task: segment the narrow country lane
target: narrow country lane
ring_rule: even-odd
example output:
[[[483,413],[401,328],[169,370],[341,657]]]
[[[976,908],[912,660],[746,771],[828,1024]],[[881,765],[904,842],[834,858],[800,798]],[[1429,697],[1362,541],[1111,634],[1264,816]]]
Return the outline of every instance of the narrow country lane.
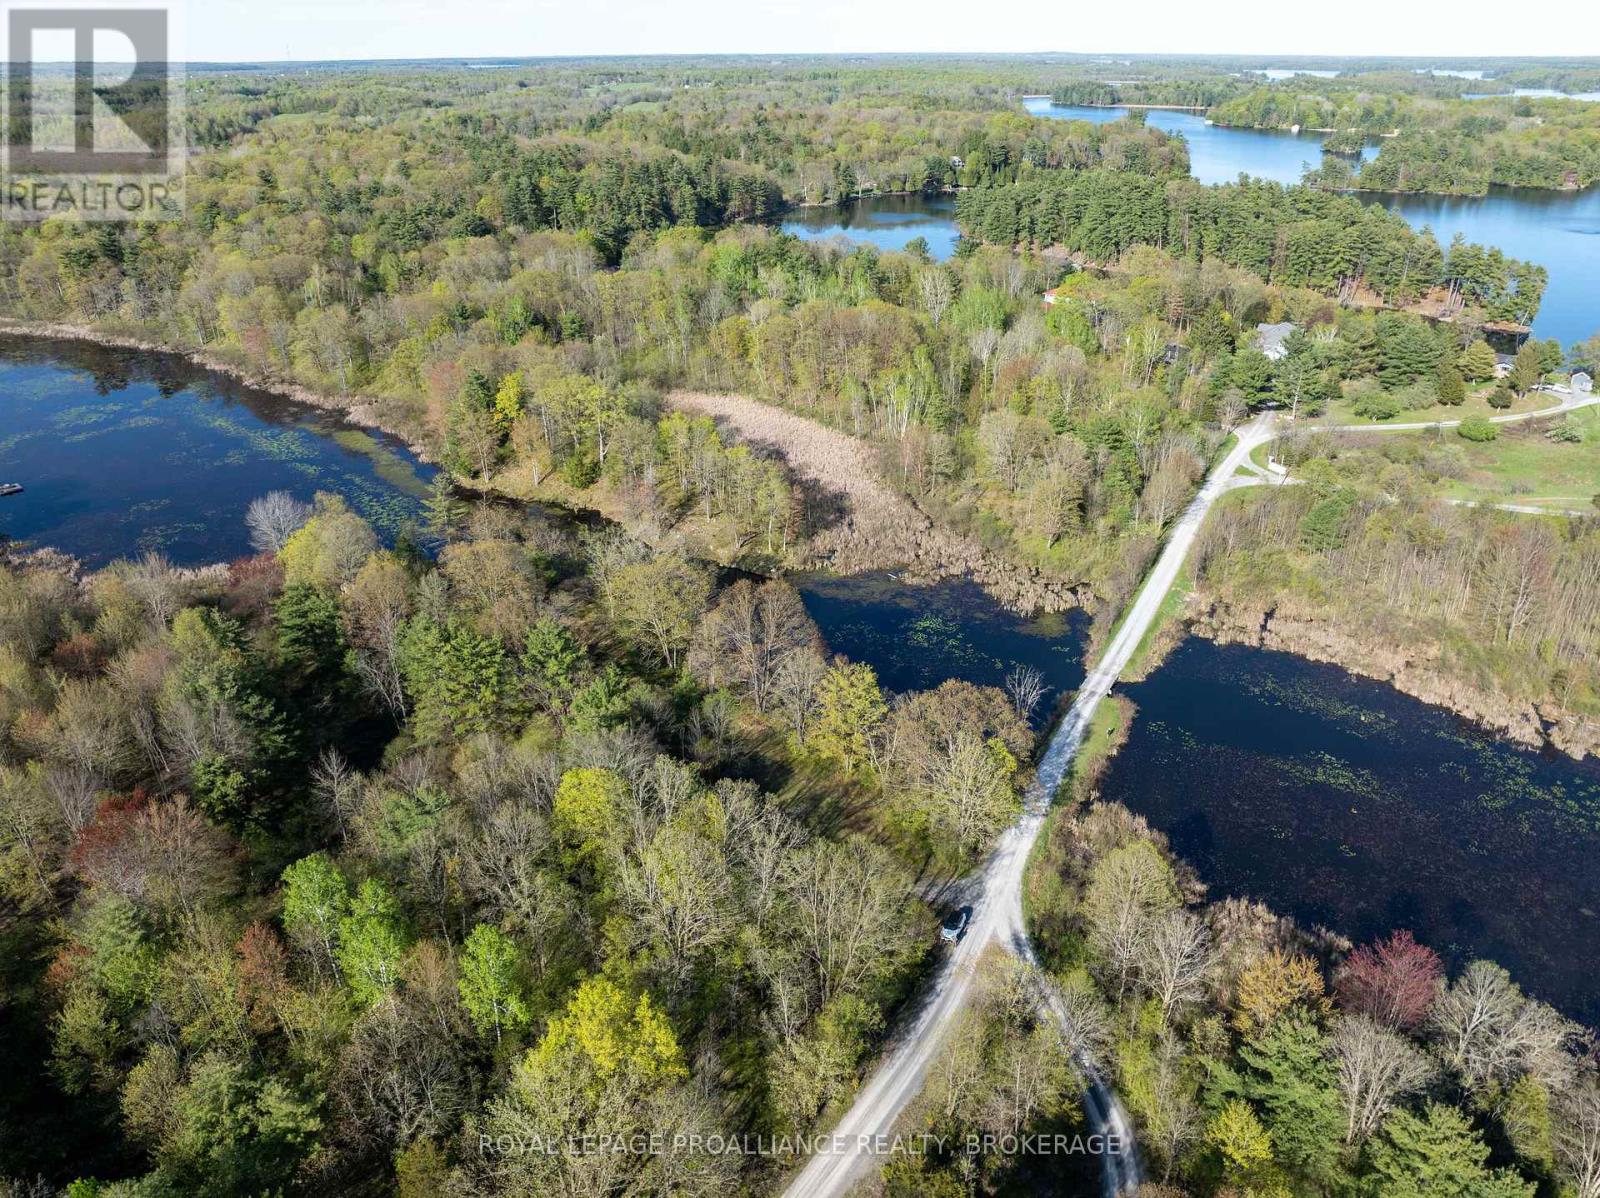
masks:
[[[1101,659],[1086,677],[1040,760],[1036,782],[1021,818],[1005,832],[982,869],[970,929],[941,966],[917,1010],[835,1129],[830,1151],[815,1154],[786,1190],[787,1198],[834,1198],[844,1194],[873,1164],[876,1146],[893,1134],[896,1123],[918,1091],[944,1037],[971,996],[978,961],[990,941],[997,941],[1029,962],[1037,962],[1023,918],[1022,891],[1026,866],[1049,808],[1082,743],[1093,716],[1153,624],[1215,501],[1234,486],[1236,473],[1255,448],[1276,436],[1274,416],[1263,415],[1237,430],[1237,442],[1210,473],[1198,494],[1169,532],[1166,544]],[[1138,1188],[1140,1171],[1130,1123],[1112,1091],[1104,1083],[1096,1063],[1079,1054],[1078,1063],[1086,1087],[1085,1108],[1092,1133],[1114,1138],[1120,1151],[1104,1154],[1104,1194],[1109,1198]]]

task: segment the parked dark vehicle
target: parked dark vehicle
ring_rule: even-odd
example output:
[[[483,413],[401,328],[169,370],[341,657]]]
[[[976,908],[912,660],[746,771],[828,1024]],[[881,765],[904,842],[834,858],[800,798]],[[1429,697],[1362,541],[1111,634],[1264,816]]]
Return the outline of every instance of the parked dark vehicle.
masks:
[[[940,937],[943,942],[954,943],[959,941],[969,925],[972,911],[971,906],[965,906],[954,911],[945,919],[940,929]]]

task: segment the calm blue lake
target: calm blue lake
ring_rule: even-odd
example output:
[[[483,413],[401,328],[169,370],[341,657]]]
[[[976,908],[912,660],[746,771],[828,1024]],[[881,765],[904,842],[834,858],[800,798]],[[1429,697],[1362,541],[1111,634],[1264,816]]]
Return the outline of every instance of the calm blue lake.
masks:
[[[1192,175],[1203,184],[1234,182],[1241,174],[1287,183],[1299,182],[1308,168],[1316,168],[1322,161],[1323,134],[1309,133],[1293,134],[1286,131],[1236,129],[1207,124],[1205,117],[1198,112],[1167,109],[1147,109],[1147,125],[1174,134],[1181,134],[1188,142]],[[1063,120],[1082,120],[1101,125],[1127,116],[1128,109],[1057,105],[1046,99],[1024,99],[1024,107],[1034,116]],[[1363,149],[1364,160],[1376,156],[1376,144]]]
[[[1521,188],[1494,188],[1484,197],[1452,197],[1414,194],[1367,194],[1361,198],[1397,211],[1415,227],[1429,227],[1444,247],[1458,232],[1470,241],[1498,247],[1515,257],[1545,265],[1550,279],[1533,329],[1538,337],[1559,339],[1566,346],[1600,331],[1600,186],[1577,192],[1561,192]]]
[[[1574,193],[1496,187],[1485,197],[1446,197],[1410,194],[1362,194],[1362,200],[1396,210],[1416,228],[1429,227],[1445,247],[1455,234],[1546,266],[1550,281],[1534,329],[1537,336],[1572,344],[1600,330],[1600,187]],[[1193,176],[1207,184],[1233,181],[1241,174],[1287,183],[1298,182],[1307,167],[1320,163],[1322,135],[1224,128],[1208,124],[1198,113],[1173,110],[1148,110],[1148,123],[1188,139]],[[914,237],[926,238],[936,261],[949,258],[959,239],[951,196],[888,196],[867,198],[842,207],[808,210],[784,221],[783,229],[809,239],[845,238],[887,250],[901,250]],[[1052,105],[1048,98],[1027,98],[1023,105],[1036,116],[1104,123],[1125,117],[1126,109]],[[1363,149],[1364,160],[1377,155],[1377,145]]]
[[[935,261],[946,261],[954,252],[960,235],[954,220],[955,206],[954,196],[889,195],[864,198],[845,205],[797,210],[781,222],[781,230],[807,240],[820,242],[840,237],[857,244],[869,244],[881,251],[902,251],[914,238],[924,238]]]
[[[0,336],[0,482],[21,482],[24,493],[0,499],[0,536],[67,551],[95,567],[119,557],[158,551],[177,564],[205,564],[250,554],[244,515],[250,501],[271,490],[285,490],[308,502],[318,490],[339,493],[390,541],[416,521],[434,469],[423,464],[397,439],[350,424],[332,413],[290,402],[194,367],[178,357],[56,341]]]

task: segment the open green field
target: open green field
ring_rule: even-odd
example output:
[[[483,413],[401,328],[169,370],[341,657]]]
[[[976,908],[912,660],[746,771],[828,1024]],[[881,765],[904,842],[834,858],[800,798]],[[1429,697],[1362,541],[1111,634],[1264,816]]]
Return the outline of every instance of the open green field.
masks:
[[[1502,426],[1496,441],[1479,444],[1462,441],[1469,469],[1461,479],[1448,482],[1445,493],[1449,498],[1583,509],[1600,490],[1600,408],[1590,407],[1570,414],[1567,418],[1580,427],[1585,439],[1580,443],[1567,443],[1550,440],[1543,429],[1518,425]]]
[[[1423,409],[1404,410],[1389,420],[1377,421],[1355,415],[1350,399],[1338,399],[1329,404],[1326,413],[1315,421],[1320,424],[1361,424],[1379,428],[1399,424],[1430,421],[1459,420],[1471,415],[1496,416],[1533,411],[1554,406],[1560,398],[1543,392],[1533,392],[1516,400],[1510,409],[1493,409],[1486,400],[1494,388],[1484,385],[1470,392],[1466,402],[1456,408],[1435,404]]]

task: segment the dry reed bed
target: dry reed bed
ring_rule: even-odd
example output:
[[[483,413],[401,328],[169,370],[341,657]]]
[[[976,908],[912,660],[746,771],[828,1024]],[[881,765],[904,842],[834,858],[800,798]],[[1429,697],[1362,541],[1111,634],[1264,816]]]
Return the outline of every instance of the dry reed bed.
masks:
[[[741,441],[778,452],[796,478],[836,500],[843,511],[839,520],[810,536],[803,564],[843,574],[904,567],[915,580],[928,581],[954,576],[970,576],[1007,607],[1022,612],[1065,610],[1080,605],[1083,598],[1067,583],[1043,576],[1037,569],[1011,562],[966,536],[935,524],[925,513],[882,481],[873,449],[859,439],[799,415],[745,396],[676,391],[667,396],[671,407],[709,416]]]

